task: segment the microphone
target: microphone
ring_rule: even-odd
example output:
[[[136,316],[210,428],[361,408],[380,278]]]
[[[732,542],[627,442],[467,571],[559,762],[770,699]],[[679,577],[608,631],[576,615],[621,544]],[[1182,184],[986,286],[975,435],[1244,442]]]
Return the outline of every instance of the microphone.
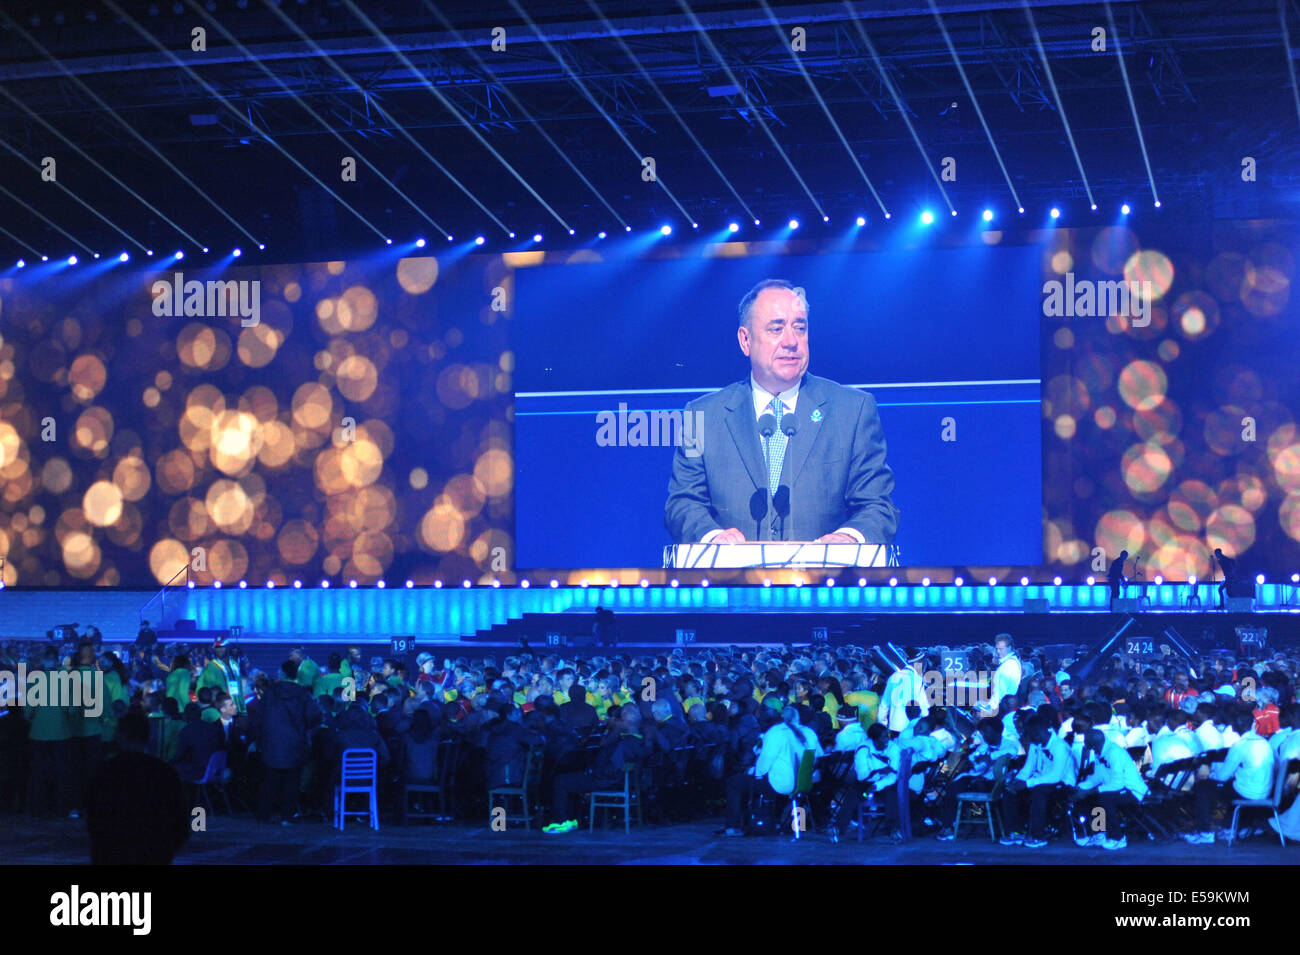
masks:
[[[785,521],[790,509],[790,488],[785,484],[779,486],[773,498],[773,505],[775,512],[775,519],[773,523],[773,531],[778,535],[777,539],[785,540]]]
[[[776,432],[776,417],[771,413],[764,413],[758,420],[758,428],[760,433],[763,438],[769,438]]]
[[[787,438],[792,438],[798,430],[797,419],[794,414],[785,414],[782,418],[780,429]]]

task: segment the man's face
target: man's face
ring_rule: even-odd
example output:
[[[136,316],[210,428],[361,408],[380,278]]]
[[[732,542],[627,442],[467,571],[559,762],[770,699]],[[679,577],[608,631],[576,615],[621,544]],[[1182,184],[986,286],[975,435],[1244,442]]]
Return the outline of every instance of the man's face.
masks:
[[[1006,658],[1010,651],[1008,644],[1000,641],[995,644],[995,648],[998,660],[1000,661]]]
[[[774,395],[795,385],[806,372],[809,364],[809,351],[807,307],[803,298],[790,289],[767,288],[758,295],[750,311],[749,323],[738,328],[738,340],[742,352],[750,358],[754,378],[758,385]]]
[[[231,697],[222,701],[219,711],[223,720],[233,719],[237,712],[236,704]]]

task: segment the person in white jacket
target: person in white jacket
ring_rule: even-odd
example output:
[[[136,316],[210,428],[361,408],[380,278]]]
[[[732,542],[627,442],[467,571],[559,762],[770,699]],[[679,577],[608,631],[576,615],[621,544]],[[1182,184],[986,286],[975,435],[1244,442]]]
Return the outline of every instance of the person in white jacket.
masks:
[[[1111,850],[1127,848],[1124,814],[1145,798],[1150,789],[1129,753],[1098,727],[1087,731],[1084,746],[1084,760],[1079,769],[1079,779],[1076,789],[1075,812],[1083,812],[1087,828],[1095,830],[1092,836],[1082,839],[1076,836],[1076,842],[1081,845],[1099,846]],[[1091,811],[1100,806],[1100,816]]]
[[[1007,786],[1001,804],[1007,834],[999,841],[1004,845],[1023,845],[1029,848],[1040,848],[1047,845],[1045,837],[1049,800],[1060,786],[1074,786],[1077,770],[1071,748],[1062,737],[1052,732],[1044,717],[1035,715],[1028,720],[1024,740],[1028,747],[1025,764]],[[1021,835],[1026,802],[1029,808],[1029,835]]]
[[[922,678],[922,671],[924,664],[924,654],[912,648],[906,648],[907,665],[897,670],[888,678],[879,703],[877,721],[885,725],[890,732],[898,734],[907,726],[911,719],[907,712],[908,706],[914,705],[918,707],[920,717],[929,713],[929,701]]]
[[[786,706],[781,712],[781,720],[763,733],[757,759],[753,767],[730,778],[727,783],[727,824],[723,834],[729,836],[742,835],[745,809],[752,794],[757,790],[779,797],[788,797],[795,791],[799,767],[805,751],[812,750],[815,759],[825,754],[815,733],[800,724],[797,706]]]
[[[1236,797],[1247,799],[1262,799],[1270,796],[1274,780],[1275,755],[1267,740],[1254,731],[1254,716],[1249,712],[1239,712],[1233,716],[1232,728],[1241,737],[1229,749],[1225,759],[1211,768],[1210,778],[1198,780],[1194,788],[1197,831],[1183,836],[1191,844],[1211,844],[1216,840],[1212,825],[1213,806]]]

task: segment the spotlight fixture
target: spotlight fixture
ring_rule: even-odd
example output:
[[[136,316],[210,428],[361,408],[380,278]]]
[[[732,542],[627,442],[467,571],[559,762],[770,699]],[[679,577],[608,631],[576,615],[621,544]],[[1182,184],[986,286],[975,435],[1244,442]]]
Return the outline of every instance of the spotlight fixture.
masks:
[[[858,216],[856,219],[856,225],[859,227],[863,227],[866,223],[866,219],[862,216]]]
[[[266,247],[264,243],[259,243],[257,248],[261,251],[265,251]],[[391,245],[391,241],[390,239],[390,243]]]
[[[237,247],[232,250],[232,257],[237,258],[242,256],[242,249]]]
[[[75,255],[70,255],[66,261],[68,266],[74,266],[79,263],[78,257],[74,254]]]
[[[934,220],[933,214],[928,210],[923,212],[920,218],[923,225],[930,225]]]
[[[1131,207],[1128,203],[1124,203],[1121,207],[1121,214],[1125,215],[1129,215],[1131,211]]]
[[[992,209],[985,209],[982,214],[982,217],[985,222],[991,222],[994,216]]]
[[[597,234],[598,239],[604,239],[607,237],[607,233],[603,230]]]
[[[177,250],[172,257],[176,260],[181,260],[184,258],[184,254],[183,250]]]
[[[665,224],[660,227],[660,231],[661,235],[666,236],[670,235],[673,231],[671,225]]]
[[[799,220],[791,218],[788,223],[788,228],[791,230],[797,230],[799,227]]]
[[[424,248],[426,245],[426,240],[422,237],[415,240],[415,246],[418,248]]]
[[[728,226],[728,231],[733,234],[739,231],[739,225],[735,222],[731,222]]]
[[[390,238],[385,238],[385,244],[391,246],[393,240]]]
[[[26,264],[25,260],[20,258],[21,259],[17,260],[16,267],[19,269],[25,268]]]
[[[1059,208],[1053,207],[1050,211],[1050,217],[1055,220],[1059,218],[1061,214]]]
[[[125,263],[125,262],[129,261],[130,257],[129,253],[123,250],[118,257],[119,262]],[[236,250],[236,255],[238,255],[238,250]]]
[[[626,225],[625,228],[625,232],[629,232],[629,234],[632,230],[632,228],[630,225]]]
[[[482,246],[485,242],[485,237],[480,235],[476,237],[475,242],[475,246]]]
[[[43,262],[47,262],[50,260],[49,259],[48,255],[41,255],[41,261]]]
[[[576,230],[572,228],[568,228],[568,234],[572,236],[573,235],[575,235]]]
[[[533,243],[540,243],[544,237],[540,233],[535,233],[532,238]]]
[[[699,222],[692,222],[692,228],[698,230],[699,226]]]
[[[508,232],[508,237],[512,239],[516,238],[516,233],[512,231]]]
[[[829,221],[829,216],[825,215],[824,214],[822,218],[824,223],[830,222]]]

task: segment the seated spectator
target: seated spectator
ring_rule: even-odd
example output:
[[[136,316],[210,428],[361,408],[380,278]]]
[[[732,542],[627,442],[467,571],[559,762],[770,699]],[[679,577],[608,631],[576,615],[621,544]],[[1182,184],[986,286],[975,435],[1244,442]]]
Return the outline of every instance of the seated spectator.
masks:
[[[1214,806],[1228,802],[1235,796],[1246,799],[1263,799],[1271,794],[1275,761],[1275,756],[1267,741],[1254,730],[1254,716],[1248,712],[1239,712],[1233,717],[1232,726],[1241,738],[1230,747],[1225,760],[1211,767],[1209,778],[1197,780],[1194,788],[1196,831],[1185,835],[1186,841],[1193,844],[1212,844],[1215,840],[1212,819]]]
[[[1025,738],[1028,748],[1024,767],[1007,783],[1001,806],[1007,835],[1000,840],[1003,845],[1023,845],[1028,848],[1040,848],[1046,846],[1047,813],[1050,799],[1061,786],[1072,786],[1075,781],[1075,762],[1069,747],[1059,735],[1052,733],[1043,719],[1036,715],[1027,721]],[[1029,829],[1027,835],[1022,834],[1026,803],[1029,810]]]

